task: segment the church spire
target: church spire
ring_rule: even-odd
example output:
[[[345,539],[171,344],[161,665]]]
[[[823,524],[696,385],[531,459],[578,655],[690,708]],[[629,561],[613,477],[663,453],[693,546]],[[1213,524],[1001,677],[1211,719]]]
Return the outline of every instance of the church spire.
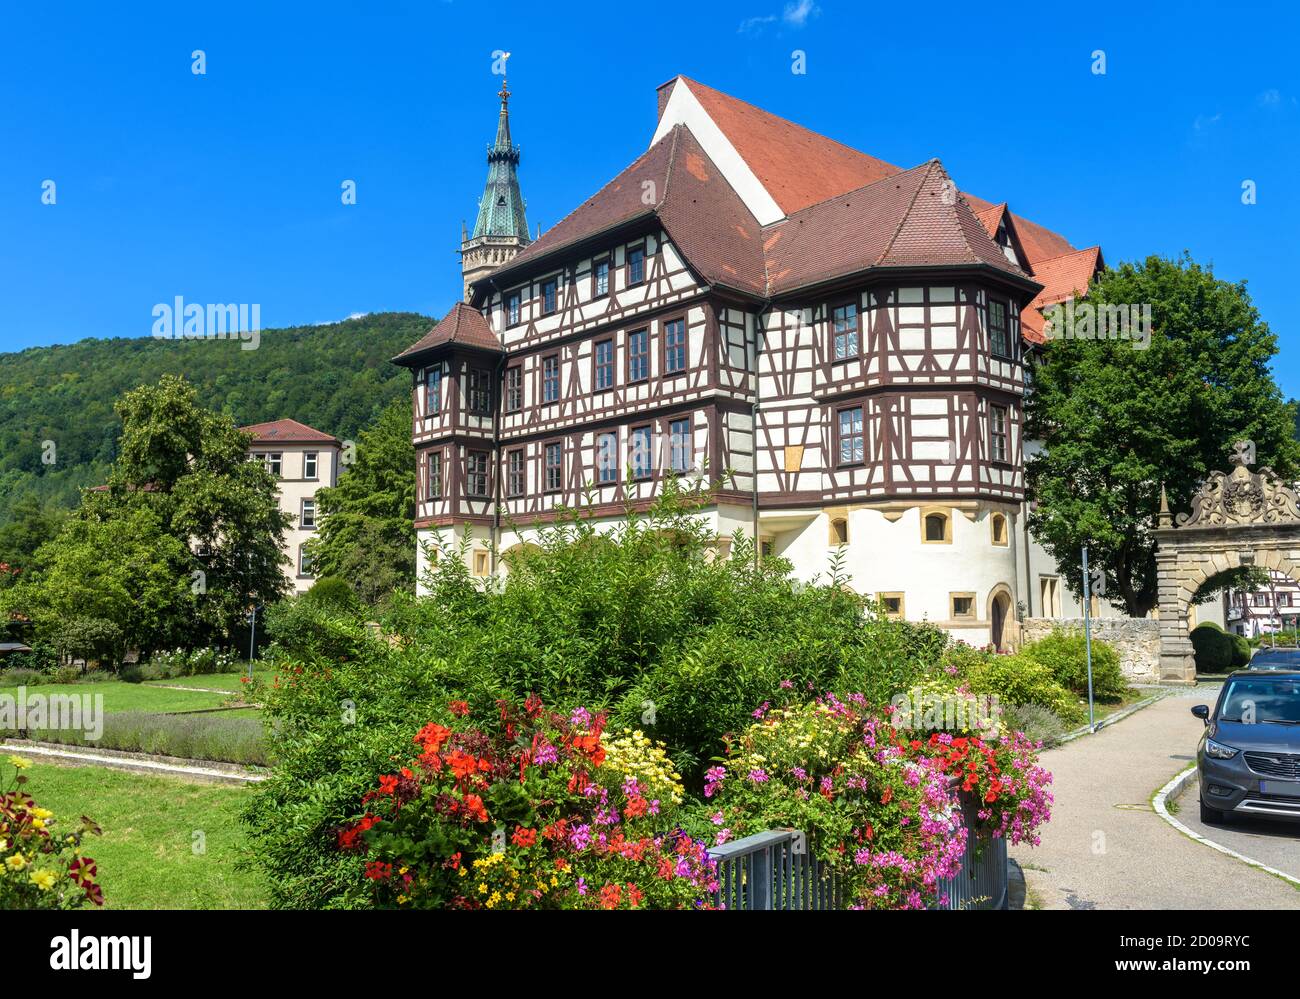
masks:
[[[525,212],[526,206],[521,193],[517,170],[521,155],[520,147],[514,144],[511,137],[508,103],[511,93],[503,76],[496,138],[487,151],[488,174],[472,233],[466,236],[463,228],[461,251],[466,301],[470,296],[470,285],[506,262],[531,242]]]
[[[521,194],[517,171],[522,151],[511,140],[508,102],[510,94],[505,78],[498,94],[501,101],[495,142],[488,148],[487,159],[489,167],[488,176],[472,238],[503,236],[520,238],[525,245],[529,240],[524,201]]]

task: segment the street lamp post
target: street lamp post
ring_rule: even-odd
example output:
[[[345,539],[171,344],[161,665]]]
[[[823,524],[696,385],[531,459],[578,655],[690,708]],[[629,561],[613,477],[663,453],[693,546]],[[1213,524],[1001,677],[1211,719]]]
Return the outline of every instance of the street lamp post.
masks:
[[[1088,691],[1089,725],[1090,732],[1095,732],[1095,720],[1094,707],[1090,620],[1090,581],[1088,565],[1088,550],[1085,544],[1082,548],[1082,568],[1084,607],[1085,640],[1087,671]]]

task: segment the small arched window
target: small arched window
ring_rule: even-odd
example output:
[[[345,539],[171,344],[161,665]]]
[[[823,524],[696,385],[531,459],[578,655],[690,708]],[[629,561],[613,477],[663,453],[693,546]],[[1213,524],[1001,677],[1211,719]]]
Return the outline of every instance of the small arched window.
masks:
[[[935,512],[925,514],[923,521],[923,538],[926,543],[945,543],[951,540],[949,529],[949,519],[946,514]]]
[[[846,545],[849,539],[848,522],[846,518],[835,518],[830,521],[829,541],[832,546]]]
[[[1007,520],[1004,514],[998,513],[991,518],[991,524],[992,544],[999,546],[1006,546],[1008,542]]]

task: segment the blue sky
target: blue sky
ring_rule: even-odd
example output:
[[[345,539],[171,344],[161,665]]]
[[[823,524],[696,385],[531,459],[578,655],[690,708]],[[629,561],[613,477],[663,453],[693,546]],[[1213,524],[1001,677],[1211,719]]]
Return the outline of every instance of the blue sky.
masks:
[[[512,117],[530,223],[549,226],[639,154],[654,131],[656,86],[680,72],[906,168],[937,154],[961,187],[1060,231],[1078,247],[1100,243],[1109,262],[1187,249],[1226,278],[1243,279],[1283,346],[1274,371],[1288,396],[1300,396],[1300,102],[1300,71],[1293,51],[1300,17],[1284,5],[1139,5],[799,3],[528,4],[388,0],[366,3],[7,4],[0,22],[0,351],[101,336],[148,335],[155,302],[260,302],[263,328],[344,318],[352,313],[396,309],[442,315],[457,298],[459,223],[473,218],[496,119],[493,50],[511,51]],[[357,183],[357,205],[340,203],[344,180]],[[789,71],[794,49],[806,52],[806,75]],[[1241,204],[1243,180],[1257,184],[1257,204]],[[58,203],[41,204],[42,182],[53,179]],[[206,54],[206,75],[190,72],[195,48]],[[1105,51],[1106,75],[1092,73],[1093,51]]]

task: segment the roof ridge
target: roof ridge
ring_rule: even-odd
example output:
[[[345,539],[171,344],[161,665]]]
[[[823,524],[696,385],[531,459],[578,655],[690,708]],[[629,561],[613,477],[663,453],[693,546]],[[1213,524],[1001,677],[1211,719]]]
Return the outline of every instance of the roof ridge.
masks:
[[[905,210],[901,213],[899,222],[885,247],[872,263],[873,266],[879,265],[881,261],[887,258],[914,208],[918,197],[935,165],[938,161],[937,158],[933,158],[925,164],[927,168],[926,174],[918,184]]]
[[[1101,248],[1099,243],[1094,245],[1077,249],[1050,257],[1041,258],[1034,266],[1040,266],[1063,258],[1075,256],[1091,251],[1095,251],[1100,252]]]
[[[671,128],[672,144],[668,152],[668,161],[666,169],[662,194],[655,203],[654,209],[657,214],[667,201],[677,154],[678,142],[680,134],[679,130],[685,128],[684,124],[679,123]]]

